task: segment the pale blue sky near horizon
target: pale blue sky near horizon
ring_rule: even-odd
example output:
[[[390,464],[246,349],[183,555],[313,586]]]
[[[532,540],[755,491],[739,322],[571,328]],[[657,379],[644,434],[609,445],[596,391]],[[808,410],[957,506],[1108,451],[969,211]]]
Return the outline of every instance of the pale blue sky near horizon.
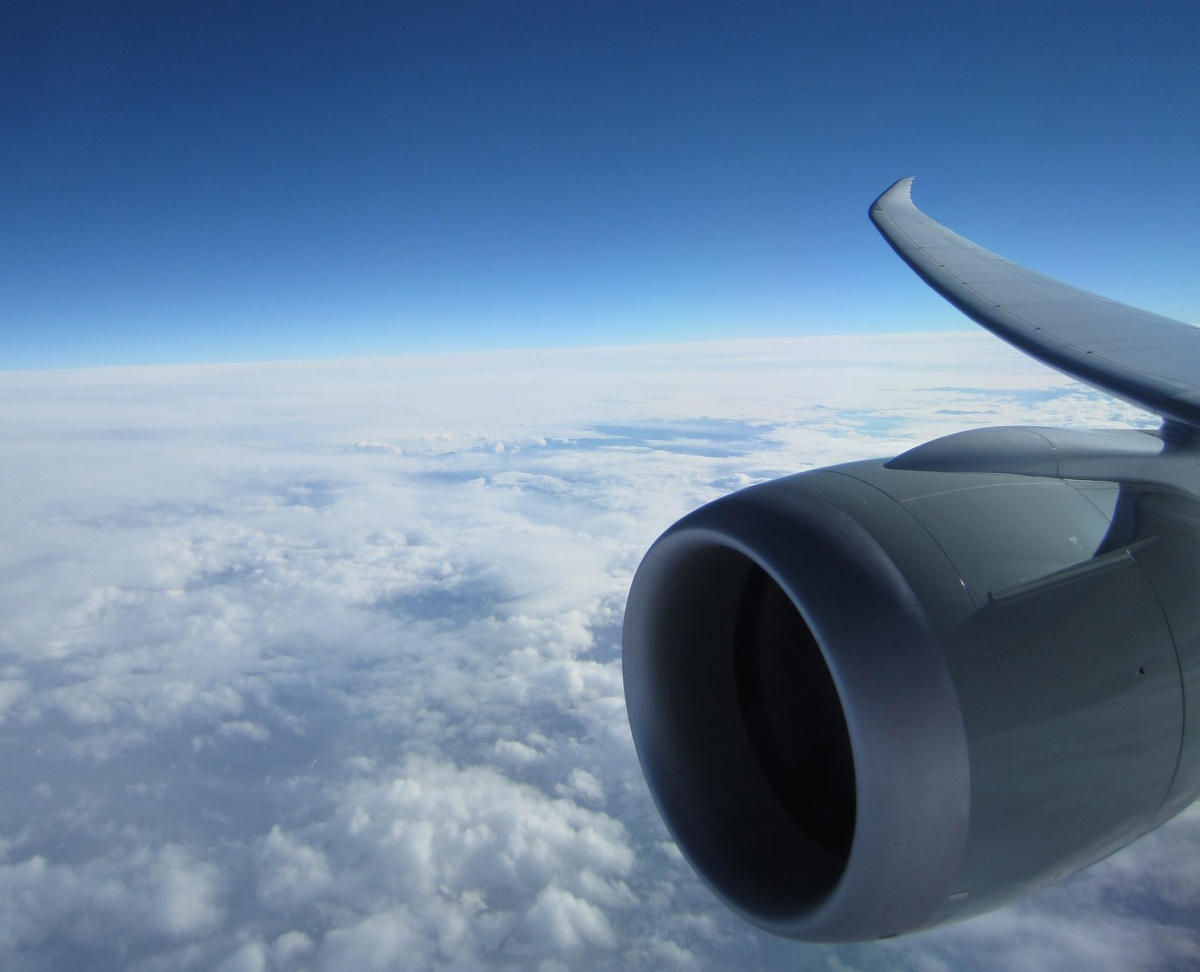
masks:
[[[1070,282],[1182,320],[1200,321],[1197,177],[1200,11],[1185,3],[1017,2],[1000,7],[942,3],[499,4],[465,3],[115,4],[9,5],[0,19],[0,369],[359,357],[413,352],[640,343],[747,336],[925,330],[968,326],[894,258],[865,218],[869,202],[899,176],[914,175],[917,205],[981,244]]]

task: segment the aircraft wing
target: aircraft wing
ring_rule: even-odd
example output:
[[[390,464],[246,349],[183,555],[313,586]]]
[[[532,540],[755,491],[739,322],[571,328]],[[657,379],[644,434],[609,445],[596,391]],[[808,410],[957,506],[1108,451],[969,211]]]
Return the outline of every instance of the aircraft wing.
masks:
[[[871,205],[870,217],[889,244],[926,283],[973,320],[1025,353],[1066,374],[1173,421],[1200,430],[1200,329],[1089,293],[1027,269],[973,243],[926,216],[911,202],[911,177],[899,180]]]

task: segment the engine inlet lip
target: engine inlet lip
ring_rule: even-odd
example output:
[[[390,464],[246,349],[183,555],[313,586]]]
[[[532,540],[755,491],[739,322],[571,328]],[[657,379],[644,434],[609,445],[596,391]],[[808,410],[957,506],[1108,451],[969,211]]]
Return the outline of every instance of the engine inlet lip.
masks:
[[[965,843],[969,798],[969,773],[965,734],[956,696],[936,635],[909,585],[884,549],[844,511],[808,490],[802,475],[732,494],[684,518],[655,542],[634,579],[626,615],[624,659],[627,705],[638,754],[655,798],[683,853],[718,896],[747,919],[774,933],[811,940],[831,941],[878,937],[921,927],[947,895]],[[726,858],[708,847],[722,828],[751,826],[787,841],[769,811],[740,814],[721,806],[707,816],[693,805],[721,783],[679,765],[680,725],[689,724],[663,680],[689,678],[721,708],[721,693],[678,661],[705,637],[702,626],[671,631],[679,605],[690,603],[686,586],[714,571],[721,582],[702,587],[693,600],[711,605],[707,619],[722,623],[721,588],[755,564],[787,595],[816,638],[841,700],[853,752],[856,816],[850,853],[834,874],[788,876],[763,867],[738,868],[735,854],[755,852],[748,838],[732,838],[736,850]],[[710,744],[712,760],[724,758],[751,800],[761,797],[738,764],[755,756],[744,740]],[[792,864],[812,860],[796,852]]]

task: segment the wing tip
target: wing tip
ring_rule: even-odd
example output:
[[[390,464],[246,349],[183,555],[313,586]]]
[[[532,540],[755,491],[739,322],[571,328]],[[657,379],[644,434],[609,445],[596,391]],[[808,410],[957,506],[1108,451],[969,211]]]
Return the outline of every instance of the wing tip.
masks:
[[[911,188],[914,180],[914,176],[906,176],[896,181],[875,200],[871,205],[869,213],[874,221],[877,213],[881,214],[887,210],[902,207],[912,207]]]

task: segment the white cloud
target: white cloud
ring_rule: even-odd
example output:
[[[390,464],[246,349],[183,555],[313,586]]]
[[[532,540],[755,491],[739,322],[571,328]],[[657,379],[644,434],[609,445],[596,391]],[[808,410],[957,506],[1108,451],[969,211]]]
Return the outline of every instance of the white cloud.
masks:
[[[248,942],[217,966],[216,972],[264,972],[267,968],[267,953],[262,943],[258,942]]]
[[[264,840],[259,855],[259,870],[258,895],[268,907],[286,910],[316,901],[329,885],[331,876],[326,857],[322,851],[309,846],[282,832],[279,826],[275,825]],[[360,828],[353,828],[356,836]]]
[[[404,967],[423,967],[430,958],[413,927],[414,922],[406,907],[401,906],[365,917],[349,928],[335,928],[326,935],[321,952],[321,968],[332,970],[360,969],[364,972],[383,972]]]
[[[1129,424],[1137,415],[1026,362],[982,334],[946,334],[456,356],[388,361],[9,374],[0,388],[0,445],[6,457],[0,509],[0,716],[7,781],[0,802],[0,957],[3,968],[424,969],[1022,968],[1071,966],[1169,968],[1194,960],[1196,812],[1081,877],[992,918],[884,946],[800,947],[756,933],[715,903],[668,840],[641,779],[625,722],[619,652],[624,593],[645,547],[678,515],[733,488],[815,465],[894,452],[932,437],[978,424]]]
[[[556,786],[555,791],[561,795],[572,795],[582,799],[586,802],[602,802],[604,798],[603,784],[596,776],[581,768],[577,767],[570,772],[567,783]]]
[[[0,868],[0,945],[17,954],[62,945],[64,939],[75,947],[100,949],[115,938],[126,936],[172,941],[209,933],[217,927],[223,916],[219,898],[218,869],[212,863],[197,861],[185,848],[168,843],[155,850],[125,846],[77,865],[55,864],[38,854]]]
[[[555,886],[548,886],[540,893],[525,917],[524,922],[536,938],[547,943],[556,951],[571,951],[587,943],[611,947],[616,943],[615,935],[603,911],[595,905]]]

